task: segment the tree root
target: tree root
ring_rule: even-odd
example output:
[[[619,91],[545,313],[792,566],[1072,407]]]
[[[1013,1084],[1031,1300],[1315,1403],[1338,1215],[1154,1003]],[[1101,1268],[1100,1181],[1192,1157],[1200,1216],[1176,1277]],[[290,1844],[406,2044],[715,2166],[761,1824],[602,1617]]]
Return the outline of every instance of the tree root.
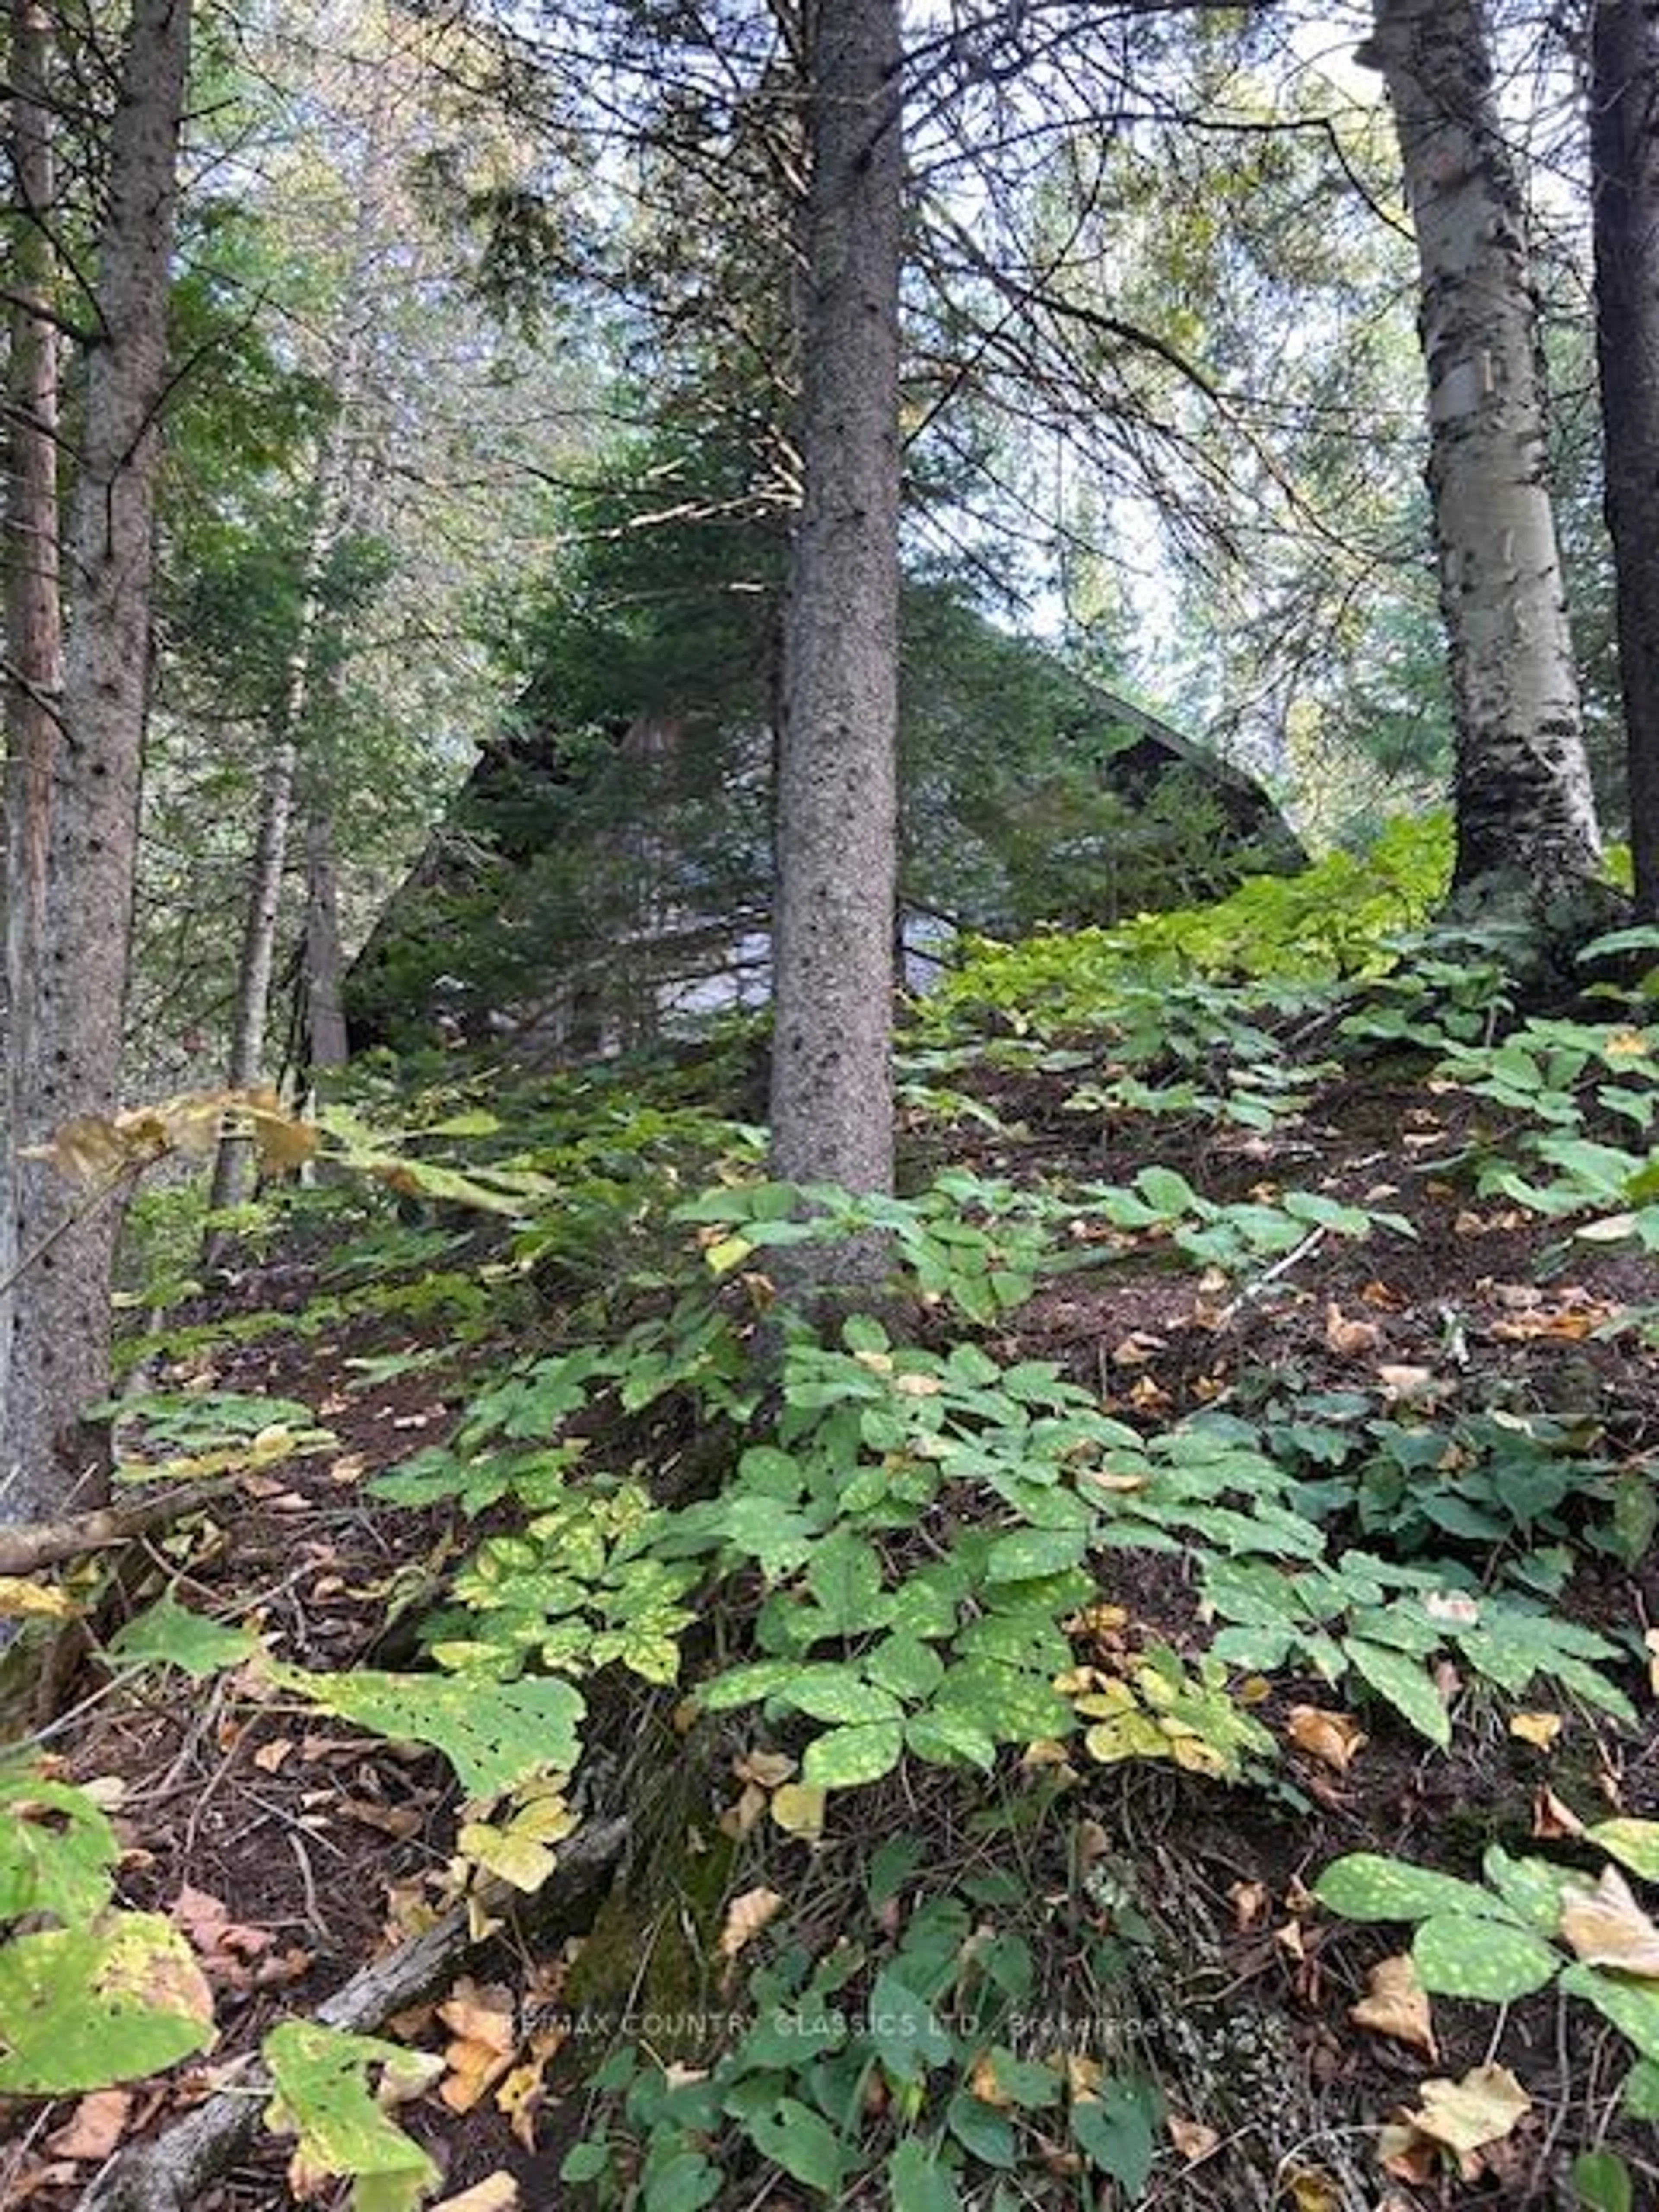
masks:
[[[255,2139],[271,2086],[262,2068],[252,2066],[236,2087],[222,2092],[151,2142],[121,2152],[98,2178],[82,2201],[82,2212],[193,2212],[205,2188],[240,2159]],[[321,2025],[353,2033],[374,2033],[392,2017],[429,1996],[480,1943],[472,1933],[469,1908],[462,1905],[446,1915],[434,1928],[366,1967],[319,2007],[313,2018]],[[522,1905],[522,1917],[532,1927],[542,1927],[582,1905],[605,1880],[622,1854],[629,1830],[625,1819],[597,1821],[572,1838],[544,1886],[527,1903],[499,1884],[485,1888],[481,1901],[497,1909],[511,1900]]]

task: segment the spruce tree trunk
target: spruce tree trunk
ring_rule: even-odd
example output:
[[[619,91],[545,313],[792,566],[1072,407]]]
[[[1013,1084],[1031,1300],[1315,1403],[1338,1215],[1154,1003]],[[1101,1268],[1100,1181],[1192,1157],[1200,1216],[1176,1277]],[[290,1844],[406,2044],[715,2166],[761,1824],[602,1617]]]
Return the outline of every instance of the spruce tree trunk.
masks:
[[[1614,556],[1618,650],[1626,734],[1628,797],[1637,909],[1643,919],[1659,920],[1659,0],[1596,0],[1591,23],[1589,96],[1598,351],[1605,450],[1605,505]]]
[[[803,325],[800,440],[805,491],[787,593],[777,794],[772,1115],[774,1166],[780,1177],[880,1193],[892,1188],[892,924],[896,878],[899,451],[899,297],[902,193],[901,48],[898,0],[813,0],[805,21],[811,165]],[[830,1272],[846,1272],[834,1254],[823,1255]]]
[[[1383,72],[1396,125],[1421,270],[1420,333],[1428,377],[1430,489],[1455,718],[1456,894],[1468,909],[1515,914],[1554,935],[1565,933],[1596,872],[1600,845],[1581,729],[1579,695],[1546,466],[1545,413],[1538,370],[1536,318],[1522,201],[1494,106],[1487,22],[1482,0],[1375,0],[1374,35],[1363,57]]]
[[[175,211],[177,155],[190,35],[187,0],[134,0],[111,136],[108,185],[97,273],[98,336],[91,349],[69,564],[73,615],[64,667],[63,733],[51,782],[41,937],[45,954],[24,984],[10,1082],[15,1136],[35,1145],[75,1115],[110,1113],[117,1102],[131,938],[141,771],[149,684],[159,416],[167,388],[167,307]],[[98,1502],[107,1473],[81,1413],[108,1391],[111,1281],[118,1220],[113,1205],[95,1206],[45,1163],[22,1162],[17,1181],[16,1243],[27,1270],[16,1300],[0,1437],[6,1517],[24,1520]]]
[[[59,347],[56,328],[48,318],[56,274],[52,235],[57,196],[50,82],[53,44],[50,20],[40,0],[15,0],[11,13],[11,148],[18,216],[11,272],[15,302],[10,321],[7,388],[5,541],[5,793],[0,823],[4,834],[4,970],[0,975],[0,1036],[5,1054],[3,1114],[0,1120],[0,1286],[9,1284],[17,1262],[14,1146],[24,1101],[15,1078],[32,1058],[30,978],[43,966],[47,847],[62,708],[63,655],[58,495]],[[14,1297],[0,1287],[0,1403],[12,1344]]]

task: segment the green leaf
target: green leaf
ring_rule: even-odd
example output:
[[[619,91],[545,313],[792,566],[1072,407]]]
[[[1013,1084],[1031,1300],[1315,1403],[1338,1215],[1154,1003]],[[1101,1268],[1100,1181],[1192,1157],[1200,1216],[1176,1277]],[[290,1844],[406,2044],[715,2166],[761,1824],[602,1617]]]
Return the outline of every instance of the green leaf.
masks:
[[[816,1719],[854,1726],[899,1721],[902,1711],[893,1693],[866,1680],[854,1666],[828,1663],[797,1669],[776,1693],[781,1700]]]
[[[1009,2170],[1018,2163],[1018,2142],[1010,2123],[992,2106],[965,2092],[953,2097],[946,2112],[946,2124],[956,2139],[978,2163],[999,2170]]]
[[[1559,1986],[1565,1993],[1584,1997],[1634,2044],[1643,2057],[1659,2063],[1659,1984],[1619,1978],[1601,1969],[1581,1964],[1571,1965],[1561,1977]]]
[[[155,1914],[120,1912],[104,1915],[88,1926],[15,1936],[0,1947],[0,2095],[52,2095],[88,2091],[153,2074],[213,2041],[212,1999],[189,1944],[170,1922]]]
[[[1061,2091],[1059,2078],[1051,2067],[1022,2059],[999,2045],[987,2053],[987,2063],[998,2091],[1013,2105],[1025,2111],[1044,2109],[1058,2101]]]
[[[1087,1537],[1084,1531],[1024,1529],[1000,1539],[992,1546],[985,1565],[985,1579],[992,1584],[1027,1581],[1064,1571],[1079,1565],[1087,1552]]]
[[[1104,2081],[1097,2099],[1074,2101],[1071,2113],[1073,2134],[1079,2147],[1096,2168],[1119,2184],[1131,2202],[1138,2202],[1146,2188],[1157,2153],[1156,2128],[1162,2116],[1162,2100],[1153,2085],[1126,2080]]]
[[[723,1712],[762,1701],[776,1694],[800,1673],[799,1661],[789,1658],[775,1658],[750,1662],[731,1670],[697,1687],[697,1701],[706,1712]]]
[[[994,1765],[996,1746],[993,1737],[962,1714],[933,1709],[913,1715],[905,1723],[905,1746],[914,1755],[931,1764],[946,1765],[969,1765],[986,1771]]]
[[[914,1703],[929,1696],[943,1679],[945,1665],[933,1648],[913,1636],[890,1636],[866,1655],[863,1663],[867,1677],[900,1698]]]
[[[641,2182],[641,2212],[700,2212],[720,2192],[721,2179],[720,2170],[698,2151],[679,2148],[663,2159],[649,2159]]]
[[[411,2084],[429,2075],[430,2061],[396,2044],[330,2029],[313,2021],[292,2021],[279,2024],[264,2039],[264,2051],[276,2091],[264,2117],[272,2130],[298,2134],[298,2154],[310,2168],[353,2180],[353,2203],[366,2212],[411,2212],[440,2175],[432,2160],[390,2119],[367,2085],[371,2066]]]
[[[167,1663],[199,1680],[240,1664],[261,1648],[260,1638],[250,1629],[233,1628],[181,1606],[168,1594],[122,1629],[111,1642],[110,1650],[113,1657],[128,1663]]]
[[[890,1969],[878,1976],[871,1995],[867,2013],[867,2033],[890,2078],[897,2082],[920,2081],[926,2071],[947,2063],[953,2055],[953,2045],[936,2021],[930,2004]]]
[[[1659,1822],[1625,1817],[1598,1824],[1589,1829],[1585,1838],[1649,1881],[1659,1881]]]
[[[940,2160],[939,2142],[927,2142],[915,2136],[902,2142],[888,2160],[887,2172],[891,2212],[958,2212],[961,2198],[955,2173]]]
[[[1659,2063],[1650,2058],[1640,2058],[1632,2066],[1623,2084],[1621,2096],[1623,2106],[1633,2118],[1650,2123],[1659,2121]]]
[[[809,1745],[803,1760],[803,1780],[810,1786],[828,1789],[851,1788],[882,1778],[897,1765],[902,1752],[902,1731],[897,1722],[878,1722],[871,1724],[839,1727]]]
[[[564,2156],[559,2169],[560,2179],[576,2185],[590,2183],[601,2178],[611,2167],[612,2154],[609,2140],[603,2138],[586,2138],[573,2145]]]
[[[1421,1923],[1413,1943],[1413,1954],[1423,1989],[1433,1994],[1507,2003],[1546,1986],[1563,1965],[1562,1954],[1544,1940],[1521,1929],[1498,1924],[1490,1919],[1441,1914]]]
[[[0,1773],[0,1921],[33,1913],[48,1914],[70,1926],[90,1920],[108,1901],[112,1887],[109,1872],[120,1855],[120,1844],[107,1818],[85,1791],[66,1784],[48,1780],[24,1769]]]
[[[820,2116],[797,2100],[786,2096],[770,2111],[754,2113],[744,2123],[757,2151],[804,2185],[834,2199],[841,2189],[850,2154],[847,2147]]]
[[[1514,1859],[1500,1846],[1493,1844],[1485,1854],[1482,1869],[1487,1881],[1502,1899],[1511,1917],[1540,1936],[1553,1937],[1559,1932],[1564,1893],[1573,1878],[1568,1870],[1540,1859]]]
[[[1571,2179],[1579,2200],[1586,2212],[1632,2212],[1634,2199],[1632,2178],[1625,2160],[1615,2153],[1603,2149],[1579,2154],[1573,2161]]]
[[[1355,1853],[1339,1859],[1326,1869],[1313,1887],[1313,1894],[1327,1909],[1346,1918],[1362,1922],[1419,1921],[1443,1915],[1473,1915],[1488,1920],[1507,1917],[1502,1903],[1475,1885],[1398,1859],[1370,1853]]]
[[[581,1746],[576,1729],[586,1708],[579,1691],[562,1679],[529,1678],[505,1685],[470,1675],[401,1674],[361,1669],[327,1678],[283,1668],[280,1679],[324,1711],[386,1738],[431,1744],[450,1760],[468,1797],[499,1796],[532,1775],[550,1769],[568,1773],[578,1765]]]
[[[1418,1732],[1443,1749],[1450,1743],[1450,1718],[1434,1682],[1420,1663],[1389,1647],[1352,1638],[1342,1646],[1347,1661],[1370,1687],[1397,1710]]]

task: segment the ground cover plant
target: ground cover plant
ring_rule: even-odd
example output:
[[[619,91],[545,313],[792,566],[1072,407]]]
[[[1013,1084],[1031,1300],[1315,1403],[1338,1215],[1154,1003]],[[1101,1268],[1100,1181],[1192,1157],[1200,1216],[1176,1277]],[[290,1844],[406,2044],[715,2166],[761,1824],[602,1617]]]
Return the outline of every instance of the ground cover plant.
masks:
[[[1491,945],[1430,937],[1358,867],[1325,882],[1324,955],[1308,960],[1306,886],[1270,878],[1237,895],[1266,952],[1243,971],[1227,908],[1159,917],[1157,945],[1041,939],[1030,1009],[1015,998],[1024,949],[975,949],[908,1036],[900,1195],[871,1199],[777,1183],[741,1111],[754,1040],[542,1079],[446,1061],[411,1086],[386,1062],[292,1146],[327,1168],[305,1188],[275,1181],[234,1221],[234,1258],[204,1267],[201,1206],[183,1182],[149,1192],[131,1245],[112,1545],[3,1558],[16,1745],[0,1773],[0,2071],[9,2202],[155,2203],[178,2128],[240,2130],[191,2202],[499,2204],[994,2206],[1638,2204],[1656,2183],[1659,2064],[1659,1808],[1651,1772],[1655,1109],[1659,1073],[1647,939],[1591,946],[1571,1004],[1523,1006]],[[878,1298],[809,1323],[778,1295],[804,1240],[877,1235],[890,1261]],[[99,1176],[192,1141],[186,1110],[76,1141]]]

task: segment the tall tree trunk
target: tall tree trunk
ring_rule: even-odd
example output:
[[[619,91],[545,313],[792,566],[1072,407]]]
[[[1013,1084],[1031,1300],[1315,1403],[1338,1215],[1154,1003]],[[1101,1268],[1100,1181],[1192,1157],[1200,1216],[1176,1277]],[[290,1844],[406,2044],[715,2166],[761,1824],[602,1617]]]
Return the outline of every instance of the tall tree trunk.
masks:
[[[1599,368],[1605,447],[1605,504],[1614,556],[1619,659],[1626,735],[1629,815],[1638,913],[1659,921],[1659,0],[1597,0],[1591,23],[1589,100]]]
[[[5,514],[5,638],[4,958],[0,986],[0,1036],[5,1047],[3,1113],[0,1124],[0,1402],[3,1402],[12,1342],[14,1304],[9,1286],[18,1259],[15,1143],[24,1102],[15,1076],[32,1057],[30,978],[44,965],[47,845],[62,705],[63,657],[58,495],[59,349],[56,328],[48,318],[57,271],[52,235],[57,196],[50,83],[53,36],[42,0],[14,0],[11,25],[11,146],[18,217],[11,271],[15,301],[10,322],[7,398],[7,478]]]
[[[308,798],[306,842],[307,884],[301,975],[304,1053],[307,1071],[313,1073],[344,1066],[349,1053],[343,996],[344,964],[339,923],[332,811],[326,793],[321,787],[320,763],[313,763],[313,785]]]
[[[107,1113],[116,1105],[130,951],[141,770],[149,683],[159,414],[167,390],[167,306],[175,214],[177,155],[189,46],[188,0],[134,0],[111,136],[108,186],[97,275],[98,337],[91,349],[70,556],[73,613],[64,670],[63,732],[51,783],[40,960],[23,986],[27,1006],[17,1010],[23,1049],[12,1056],[14,1133],[32,1145],[75,1115]],[[23,1162],[17,1181],[16,1244],[27,1271],[15,1309],[0,1438],[7,1516],[23,1519],[98,1500],[106,1474],[79,1416],[108,1390],[111,1280],[118,1219],[111,1204],[94,1207],[43,1162]]]
[[[811,153],[800,434],[805,491],[787,594],[777,794],[772,1115],[774,1164],[780,1177],[879,1192],[892,1188],[892,920],[896,882],[899,448],[899,301],[902,191],[901,46],[898,0],[812,0],[806,25]]]
[[[1456,891],[1466,906],[1515,913],[1563,934],[1596,871],[1600,849],[1553,510],[1546,480],[1545,417],[1537,360],[1537,324],[1522,201],[1493,102],[1489,33],[1482,0],[1375,0],[1374,35],[1363,57],[1383,72],[1395,121],[1421,266],[1420,333],[1429,379],[1430,487],[1455,717]]]

